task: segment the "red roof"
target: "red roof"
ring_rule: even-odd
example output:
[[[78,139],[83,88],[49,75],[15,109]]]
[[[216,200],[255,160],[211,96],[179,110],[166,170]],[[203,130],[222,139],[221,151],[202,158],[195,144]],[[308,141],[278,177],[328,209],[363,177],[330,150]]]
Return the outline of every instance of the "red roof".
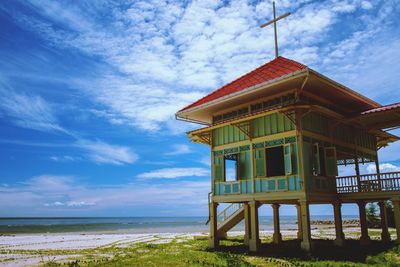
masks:
[[[306,66],[295,61],[279,56],[279,57],[261,66],[250,72],[227,84],[195,102],[186,107],[181,110],[182,111],[201,105],[220,98],[243,90],[257,85],[262,83],[276,79],[300,70],[306,68]]]
[[[363,115],[373,113],[386,111],[398,108],[400,108],[400,103],[396,103],[388,105],[387,105],[365,111],[361,113]]]

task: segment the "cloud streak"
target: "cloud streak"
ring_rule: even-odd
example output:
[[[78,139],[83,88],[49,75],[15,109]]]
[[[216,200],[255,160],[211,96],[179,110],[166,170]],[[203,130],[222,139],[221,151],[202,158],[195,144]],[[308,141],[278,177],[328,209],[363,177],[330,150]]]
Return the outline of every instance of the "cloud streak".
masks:
[[[41,176],[33,177],[22,183],[7,185],[0,185],[0,200],[2,204],[0,207],[0,216],[14,216],[23,209],[25,215],[45,216],[48,215],[54,215],[65,216],[74,212],[84,210],[86,215],[97,214],[106,214],[109,216],[113,214],[113,210],[118,210],[123,206],[125,211],[130,210],[135,216],[142,215],[136,212],[142,207],[146,207],[146,210],[139,211],[148,215],[147,211],[157,207],[173,209],[173,214],[186,215],[203,215],[206,211],[207,195],[210,186],[209,181],[199,181],[193,182],[183,181],[160,184],[137,182],[131,184],[115,185],[102,185],[90,186],[79,182],[76,178],[70,176],[42,175]]]
[[[159,169],[147,172],[142,173],[138,175],[137,174],[137,178],[144,180],[147,179],[172,179],[186,177],[202,177],[209,176],[211,172],[207,169],[203,168],[162,168],[164,169]]]
[[[251,3],[239,0],[230,2],[214,1],[192,1],[188,3],[164,1],[138,1],[122,6],[110,1],[104,1],[101,7],[92,3],[66,5],[61,2],[41,1],[31,1],[30,6],[41,15],[40,19],[25,16],[21,21],[19,12],[12,14],[22,26],[36,33],[56,47],[77,49],[86,55],[100,57],[117,71],[99,73],[100,79],[78,79],[73,83],[104,108],[96,113],[114,124],[125,124],[148,131],[161,131],[164,127],[173,129],[172,133],[183,132],[182,125],[171,122],[176,111],[213,89],[241,75],[271,58],[273,49],[272,27],[261,30],[257,27],[271,14],[271,5],[267,2]],[[352,76],[375,69],[370,65],[367,70],[357,71],[357,66],[363,66],[364,57],[355,57],[359,50],[367,51],[376,45],[374,40],[387,39],[380,33],[392,30],[393,16],[398,8],[393,1],[377,6],[368,1],[284,1],[277,7],[282,11],[292,11],[293,15],[280,22],[279,33],[282,54],[310,65],[352,85]],[[351,13],[355,29],[344,30],[340,36],[332,37],[332,30],[348,24],[339,17]],[[387,58],[384,65],[390,68],[395,65],[394,58]],[[106,19],[100,16],[105,9],[110,16]],[[345,66],[339,69],[330,66]]]
[[[66,134],[70,133],[60,126],[57,120],[52,107],[41,97],[37,95],[29,95],[25,93],[18,93],[3,83],[0,83],[0,110],[2,110],[3,116],[8,116],[11,121],[16,125],[20,127],[47,132],[58,132]]]
[[[138,155],[129,148],[125,146],[120,146],[112,145],[99,141],[82,140],[77,140],[76,145],[77,147],[87,151],[90,159],[95,162],[101,164],[105,163],[117,165],[129,164],[133,163],[138,160]]]

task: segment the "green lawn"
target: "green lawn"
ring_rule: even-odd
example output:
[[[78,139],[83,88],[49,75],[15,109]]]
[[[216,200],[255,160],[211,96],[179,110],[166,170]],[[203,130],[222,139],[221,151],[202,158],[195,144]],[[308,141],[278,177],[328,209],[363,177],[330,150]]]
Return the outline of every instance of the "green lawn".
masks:
[[[69,250],[65,251],[47,251],[42,253],[46,255],[43,266],[174,266],[294,266],[400,266],[400,247],[393,244],[385,245],[378,241],[373,241],[371,245],[366,247],[361,247],[356,240],[348,240],[344,248],[337,248],[333,246],[331,241],[321,240],[315,240],[313,254],[308,254],[301,251],[297,240],[288,240],[279,246],[270,244],[270,240],[263,240],[262,252],[254,254],[248,252],[240,238],[232,238],[221,242],[221,247],[215,251],[207,249],[207,240],[186,240],[178,239],[166,244],[134,244],[125,248],[111,247],[80,251]],[[80,254],[83,256],[62,264],[57,263],[51,259],[51,255],[58,255],[72,254]],[[39,253],[34,251],[25,251],[25,253]]]

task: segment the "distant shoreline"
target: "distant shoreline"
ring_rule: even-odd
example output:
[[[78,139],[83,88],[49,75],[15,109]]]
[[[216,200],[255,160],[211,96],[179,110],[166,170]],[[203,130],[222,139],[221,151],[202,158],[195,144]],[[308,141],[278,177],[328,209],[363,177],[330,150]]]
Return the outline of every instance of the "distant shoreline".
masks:
[[[132,234],[167,233],[189,233],[208,232],[209,226],[205,224],[207,217],[196,217],[122,217],[72,218],[57,218],[13,219],[6,219],[0,220],[0,235],[18,234],[25,234],[76,233]],[[280,216],[281,230],[290,230],[297,229],[297,216]],[[328,228],[334,225],[333,219],[329,216],[313,216],[311,222],[312,227],[318,226]],[[260,230],[269,231],[273,229],[273,218],[269,216],[260,216]],[[343,221],[343,226],[359,226],[359,222],[357,216],[344,216]],[[237,231],[243,230],[244,225],[242,221],[232,230]]]

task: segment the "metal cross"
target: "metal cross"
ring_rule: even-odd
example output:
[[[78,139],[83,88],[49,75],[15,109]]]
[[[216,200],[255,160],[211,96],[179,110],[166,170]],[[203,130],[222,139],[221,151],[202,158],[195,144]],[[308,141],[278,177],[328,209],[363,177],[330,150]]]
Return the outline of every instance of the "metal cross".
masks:
[[[263,28],[273,23],[274,25],[275,46],[275,55],[276,59],[279,55],[278,50],[277,30],[276,21],[277,23],[277,21],[286,17],[292,14],[289,12],[286,13],[278,17],[276,17],[275,5],[275,1],[273,1],[273,20],[272,20],[261,25],[260,28]]]

